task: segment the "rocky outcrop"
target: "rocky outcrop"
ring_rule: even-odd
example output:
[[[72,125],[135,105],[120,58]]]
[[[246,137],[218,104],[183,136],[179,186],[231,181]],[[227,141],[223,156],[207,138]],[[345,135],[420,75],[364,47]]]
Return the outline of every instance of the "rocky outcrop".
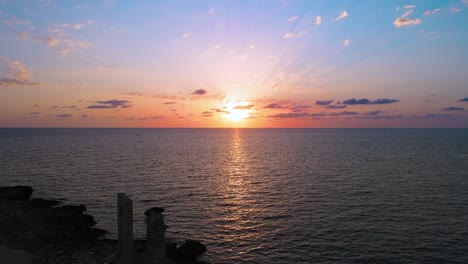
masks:
[[[205,245],[198,241],[194,240],[187,240],[178,248],[177,252],[178,256],[182,257],[182,258],[190,260],[194,260],[199,256],[205,252],[207,251],[207,247]]]
[[[0,199],[13,200],[28,200],[32,194],[33,190],[33,188],[28,186],[12,186],[10,187],[0,187]]]

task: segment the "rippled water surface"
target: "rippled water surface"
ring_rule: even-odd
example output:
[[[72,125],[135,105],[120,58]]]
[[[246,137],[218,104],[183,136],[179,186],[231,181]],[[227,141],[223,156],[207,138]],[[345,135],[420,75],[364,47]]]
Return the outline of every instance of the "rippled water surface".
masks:
[[[213,263],[468,263],[468,130],[424,129],[196,129],[0,129],[0,185],[30,185],[36,188],[35,196],[51,198],[65,198],[66,203],[87,205],[89,213],[95,216],[99,226],[108,230],[115,236],[116,224],[116,192],[127,192],[134,201],[136,237],[144,237],[144,210],[154,206],[165,206],[169,237],[182,239],[191,238],[203,241],[209,247],[205,259]]]

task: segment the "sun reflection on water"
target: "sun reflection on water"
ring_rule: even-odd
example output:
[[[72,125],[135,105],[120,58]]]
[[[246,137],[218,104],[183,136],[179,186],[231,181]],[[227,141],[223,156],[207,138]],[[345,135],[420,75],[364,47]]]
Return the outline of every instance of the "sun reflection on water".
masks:
[[[252,160],[244,140],[241,129],[234,129],[230,135],[231,140],[223,171],[224,175],[220,176],[223,178],[221,189],[222,193],[221,202],[218,207],[219,215],[217,225],[227,231],[219,238],[226,242],[236,244],[240,247],[245,243],[254,240],[257,235],[257,228],[262,224],[256,220],[259,214],[258,209],[255,205],[256,199],[252,192],[254,189],[251,182],[255,175],[252,169]]]

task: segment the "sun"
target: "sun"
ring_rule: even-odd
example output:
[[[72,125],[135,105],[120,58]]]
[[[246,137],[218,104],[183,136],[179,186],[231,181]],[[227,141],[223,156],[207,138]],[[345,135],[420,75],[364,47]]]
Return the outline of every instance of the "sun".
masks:
[[[247,118],[249,115],[248,111],[247,110],[233,109],[232,110],[231,109],[227,115],[226,113],[226,117],[231,120],[236,121]]]
[[[224,109],[226,109],[226,118],[227,118],[233,121],[238,121],[249,117],[251,113],[251,112],[250,108],[253,106],[246,101],[231,101],[224,104]]]

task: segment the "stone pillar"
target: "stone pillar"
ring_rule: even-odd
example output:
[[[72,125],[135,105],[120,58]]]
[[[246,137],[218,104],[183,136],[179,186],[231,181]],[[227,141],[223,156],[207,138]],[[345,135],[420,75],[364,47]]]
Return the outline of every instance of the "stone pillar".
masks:
[[[166,247],[165,232],[167,227],[164,223],[163,212],[165,208],[155,207],[145,211],[147,228],[146,239],[146,253],[151,263],[156,263],[164,259],[166,255]]]
[[[120,264],[131,264],[133,261],[133,204],[131,199],[124,193],[118,193],[117,197],[118,201],[118,259]]]

